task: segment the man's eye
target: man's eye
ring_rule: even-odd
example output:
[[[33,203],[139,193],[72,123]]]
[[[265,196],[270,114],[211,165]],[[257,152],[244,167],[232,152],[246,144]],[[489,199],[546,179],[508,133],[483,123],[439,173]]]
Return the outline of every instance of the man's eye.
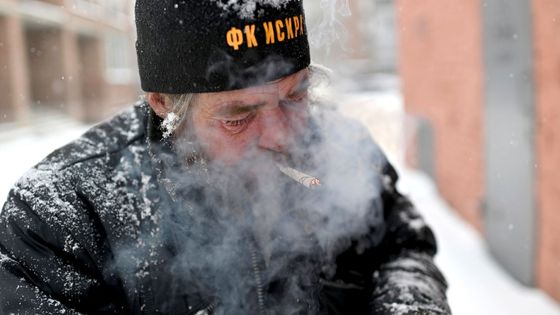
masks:
[[[298,102],[304,100],[306,97],[307,99],[308,94],[307,92],[303,92],[296,95],[290,96],[288,98],[289,101]]]
[[[246,119],[243,119],[241,120],[225,121],[224,124],[231,127],[237,127],[246,123]]]
[[[289,106],[297,106],[301,104],[305,101],[306,101],[308,94],[306,93],[301,93],[299,94],[294,96],[290,96],[281,102],[282,105]]]
[[[225,127],[230,130],[238,132],[239,131],[247,125],[251,120],[253,116],[254,115],[248,115],[248,116],[241,119],[235,120],[223,120],[222,122]]]

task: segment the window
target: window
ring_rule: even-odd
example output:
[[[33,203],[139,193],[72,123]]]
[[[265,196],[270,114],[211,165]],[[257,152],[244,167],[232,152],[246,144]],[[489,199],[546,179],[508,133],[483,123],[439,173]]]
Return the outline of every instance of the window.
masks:
[[[130,38],[124,34],[109,34],[105,40],[105,75],[106,79],[109,83],[116,84],[129,84],[134,79],[130,56],[132,56]]]

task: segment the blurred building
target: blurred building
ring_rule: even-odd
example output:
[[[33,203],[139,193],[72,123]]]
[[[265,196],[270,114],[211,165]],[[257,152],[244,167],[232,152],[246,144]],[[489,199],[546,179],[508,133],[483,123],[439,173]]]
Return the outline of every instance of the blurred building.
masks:
[[[536,285],[560,301],[560,162],[560,2],[547,0],[444,1],[428,0],[420,2],[397,0],[400,55],[400,69],[406,108],[415,118],[415,134],[410,162],[425,170],[434,177],[441,192],[460,215],[477,228],[485,236],[492,254],[513,276],[526,285]]]
[[[25,123],[31,115],[55,111],[63,111],[81,120],[92,121],[105,117],[111,112],[137,98],[138,88],[136,65],[134,50],[134,33],[132,13],[133,0],[0,0],[0,96],[0,122]]]
[[[333,76],[328,85],[318,90],[321,97],[331,105],[337,106],[342,114],[360,122],[367,128],[391,161],[401,164],[403,158],[402,123],[403,111],[399,88],[399,81],[396,73],[398,59],[396,9],[394,0],[322,0],[320,1],[304,1],[313,62],[324,65],[333,70]]]
[[[324,0],[322,1],[304,1],[308,25],[313,61],[335,69],[337,73],[354,75],[362,73],[387,72],[392,73],[396,72],[397,53],[397,42],[395,29],[396,25],[396,14],[393,0],[357,0],[353,1],[343,0]]]

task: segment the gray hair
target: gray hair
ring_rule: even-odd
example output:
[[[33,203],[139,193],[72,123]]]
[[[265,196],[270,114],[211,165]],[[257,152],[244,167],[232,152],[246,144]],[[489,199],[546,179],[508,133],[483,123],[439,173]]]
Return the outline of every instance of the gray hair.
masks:
[[[188,120],[188,118],[190,111],[189,109],[192,107],[197,95],[196,93],[188,93],[186,94],[165,94],[165,96],[170,103],[170,112],[175,114],[178,118],[179,126]]]

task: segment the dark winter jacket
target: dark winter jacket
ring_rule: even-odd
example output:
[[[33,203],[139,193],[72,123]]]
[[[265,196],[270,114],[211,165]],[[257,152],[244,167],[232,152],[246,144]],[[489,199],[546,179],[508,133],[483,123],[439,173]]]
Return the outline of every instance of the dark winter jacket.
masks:
[[[237,276],[247,278],[248,305],[240,305],[245,311],[233,311],[221,308],[220,296],[197,285],[197,277],[205,276],[204,270],[189,277],[177,276],[180,265],[170,263],[177,255],[184,255],[187,265],[205,253],[199,252],[180,253],[180,242],[167,241],[178,235],[180,228],[164,233],[158,227],[166,220],[161,216],[174,201],[158,164],[158,144],[163,141],[157,127],[159,120],[146,104],[142,103],[91,129],[77,140],[57,150],[23,176],[10,192],[0,217],[0,314],[203,314],[272,313],[275,304],[288,294],[280,288],[287,285],[291,268],[311,262],[313,276],[305,283],[297,282],[304,298],[295,298],[291,303],[300,303],[299,313],[344,314],[450,314],[445,295],[447,287],[446,281],[432,261],[437,249],[434,236],[407,198],[399,194],[395,187],[397,175],[385,158],[372,165],[371,171],[379,173],[385,184],[376,201],[382,204],[382,217],[369,227],[368,233],[356,235],[335,252],[334,269],[322,266],[320,260],[294,258],[292,266],[279,273],[286,279],[279,281],[266,280],[267,266],[259,250],[250,250],[231,258],[252,268],[241,270]],[[373,235],[378,241],[363,242]],[[237,287],[227,287],[229,291],[236,293]],[[168,218],[171,223],[181,219]],[[193,193],[192,198],[196,202],[198,197]]]

